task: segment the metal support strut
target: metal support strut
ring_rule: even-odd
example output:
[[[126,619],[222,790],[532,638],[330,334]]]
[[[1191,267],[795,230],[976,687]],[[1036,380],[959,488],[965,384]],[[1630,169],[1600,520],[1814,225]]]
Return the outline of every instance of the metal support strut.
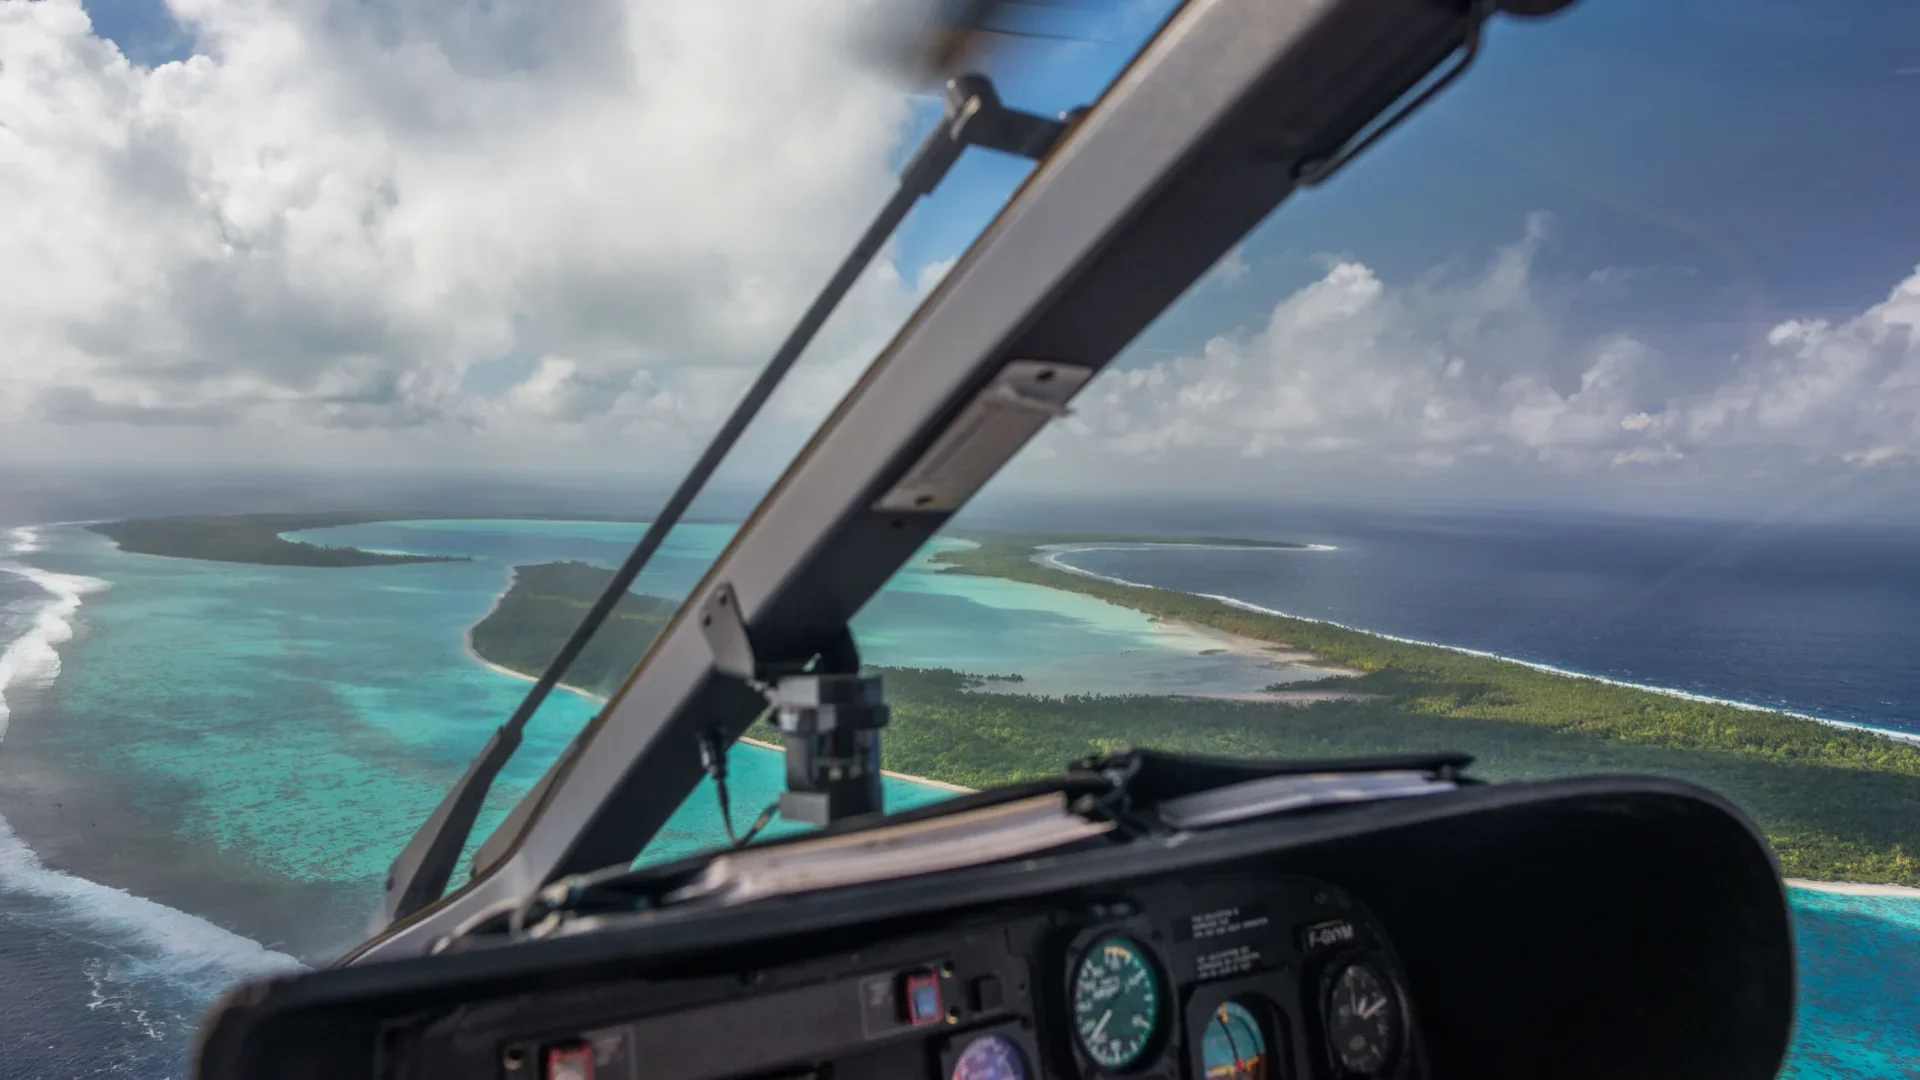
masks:
[[[771,658],[757,653],[730,584],[722,582],[706,595],[699,608],[700,627],[713,653],[715,670],[745,682],[764,696],[780,730],[786,754],[786,789],[776,805],[782,818],[823,827],[846,818],[883,811],[880,732],[890,719],[879,677],[859,675],[859,657],[846,628],[829,636],[822,651],[806,657]],[[710,749],[706,766],[720,793],[725,815],[724,765]]]
[[[786,752],[786,789],[779,802],[780,817],[823,827],[846,818],[883,811],[880,730],[890,719],[879,677],[841,674],[807,674],[782,677],[771,695]]]
[[[918,199],[936,188],[967,145],[1038,159],[1050,151],[1066,131],[1074,115],[1057,120],[1005,108],[988,78],[971,74],[952,79],[947,86],[945,116],[903,170],[895,192],[661,509],[590,610],[507,721],[497,731],[390,867],[376,928],[388,926],[437,901],[444,893],[459,855],[479,815],[489,788],[521,741],[524,728],[629,587],[808,344]],[[475,859],[476,877],[501,857],[501,848],[489,842]]]

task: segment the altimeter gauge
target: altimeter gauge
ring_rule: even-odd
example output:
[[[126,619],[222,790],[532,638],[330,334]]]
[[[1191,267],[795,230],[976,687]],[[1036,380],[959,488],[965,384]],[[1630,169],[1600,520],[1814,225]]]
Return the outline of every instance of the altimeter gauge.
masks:
[[[1327,1042],[1335,1063],[1349,1075],[1376,1076],[1388,1071],[1399,1051],[1403,1028],[1399,996],[1390,981],[1372,965],[1355,961],[1339,969],[1328,986],[1324,1008],[1324,1023]]]

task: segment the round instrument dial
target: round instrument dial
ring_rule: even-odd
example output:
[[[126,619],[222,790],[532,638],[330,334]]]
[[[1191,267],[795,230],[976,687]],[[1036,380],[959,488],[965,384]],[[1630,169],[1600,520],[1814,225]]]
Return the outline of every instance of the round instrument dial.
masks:
[[[1012,1041],[1002,1035],[983,1035],[968,1044],[953,1063],[949,1080],[1027,1080],[1028,1074],[1025,1062],[1020,1050]]]
[[[1385,976],[1366,963],[1352,963],[1340,970],[1331,982],[1325,1013],[1327,1039],[1337,1064],[1348,1073],[1369,1076],[1386,1072],[1398,1051],[1402,1027],[1399,999]]]
[[[1228,1001],[1214,1009],[1202,1037],[1202,1054],[1205,1077],[1209,1080],[1263,1080],[1267,1075],[1267,1046],[1261,1025],[1248,1007],[1236,1001]]]
[[[1109,936],[1096,941],[1080,958],[1072,980],[1071,995],[1076,1033],[1083,1051],[1096,1063],[1109,1070],[1122,1071],[1138,1063],[1160,1030],[1163,999],[1158,976],[1137,942],[1122,936]]]

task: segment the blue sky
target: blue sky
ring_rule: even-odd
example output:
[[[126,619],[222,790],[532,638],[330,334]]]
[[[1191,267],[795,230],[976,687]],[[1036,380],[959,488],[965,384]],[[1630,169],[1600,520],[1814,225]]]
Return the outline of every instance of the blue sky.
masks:
[[[131,61],[149,66],[184,59],[194,51],[192,37],[174,18],[163,0],[85,0],[84,7],[92,20],[97,34],[114,42]]]
[[[1552,214],[1555,241],[1543,268],[1581,276],[1606,268],[1664,272],[1660,286],[1598,316],[1656,328],[1718,353],[1779,318],[1853,314],[1920,263],[1920,141],[1911,137],[1920,108],[1920,6],[1903,0],[1810,4],[1768,0],[1589,0],[1560,17],[1536,22],[1498,21],[1472,74],[1325,188],[1296,195],[1248,244],[1244,254],[1266,281],[1305,283],[1317,269],[1306,257],[1324,253],[1353,254],[1388,278],[1408,278],[1456,259],[1476,260],[1519,234],[1530,210]],[[1024,170],[977,154],[939,204],[917,222],[907,259],[950,257],[990,215]],[[1118,69],[1131,38],[1001,77],[1008,101],[1050,113],[1081,99]],[[1185,304],[1143,344],[1149,348],[1191,348],[1193,338],[1260,315],[1272,292],[1248,291]]]

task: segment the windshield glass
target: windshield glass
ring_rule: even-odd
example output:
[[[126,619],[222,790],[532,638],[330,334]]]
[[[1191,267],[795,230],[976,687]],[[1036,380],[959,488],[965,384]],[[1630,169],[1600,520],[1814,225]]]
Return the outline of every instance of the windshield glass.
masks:
[[[684,3],[434,4],[0,2],[0,600],[0,907],[14,949],[0,1007],[13,1067],[38,1074],[176,1075],[204,1006],[239,978],[329,960],[363,936],[388,865],[565,640],[701,447],[886,198],[941,103],[872,64],[864,31],[881,4]],[[1126,745],[1288,758],[1456,747],[1489,779],[1633,769],[1702,781],[1756,818],[1791,879],[1801,970],[1793,1078],[1898,1076],[1920,1057],[1920,685],[1910,660],[1920,639],[1920,233],[1910,206],[1915,160],[1920,14],[1896,0],[1828,8],[1763,0],[1591,0],[1544,24],[1497,25],[1469,76],[1321,189],[1297,195],[1186,294],[857,615],[852,629],[894,712],[882,739],[889,810],[1056,770],[1069,759]],[[804,439],[1030,172],[1030,161],[973,149],[908,219],[532,722],[469,843],[483,839],[622,680]],[[1007,105],[1049,116],[1096,99],[1174,4],[1058,5],[984,61]],[[761,725],[729,753],[733,828],[743,829],[784,783],[777,733]],[[725,843],[716,790],[702,782],[641,857],[652,862]]]

